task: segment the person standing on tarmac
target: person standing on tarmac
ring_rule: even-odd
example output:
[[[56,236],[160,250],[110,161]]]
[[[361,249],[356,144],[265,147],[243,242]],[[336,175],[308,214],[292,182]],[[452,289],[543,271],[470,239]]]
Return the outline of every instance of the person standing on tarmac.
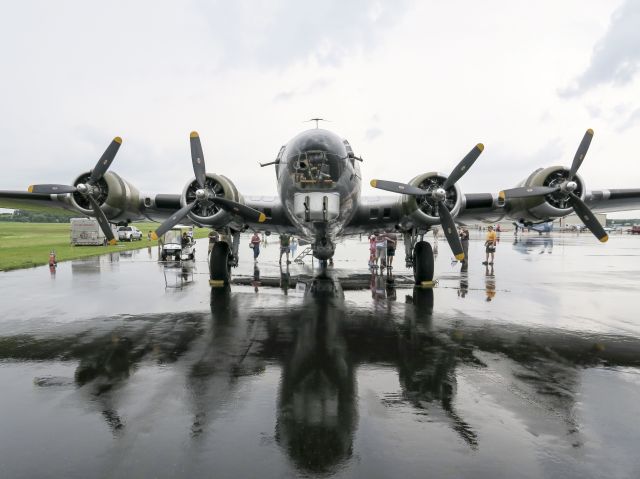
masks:
[[[290,264],[289,258],[290,252],[290,244],[291,236],[284,233],[280,235],[280,256],[279,263],[282,264],[282,258],[283,254],[286,254],[286,264]]]
[[[376,269],[376,247],[375,234],[370,234],[369,237],[369,254],[370,252],[368,265],[371,270]]]
[[[392,265],[395,254],[397,242],[397,233],[386,233],[387,243],[386,251],[387,259],[387,267],[390,271],[392,269]]]
[[[488,265],[493,265],[494,261],[494,256],[497,243],[497,236],[494,230],[493,226],[488,226],[487,230],[488,229],[485,242],[486,254],[486,260],[481,264]]]
[[[464,258],[462,262],[463,265],[468,263],[469,236],[469,232],[465,227],[461,227],[460,229],[459,236],[461,243],[464,255]]]
[[[260,244],[262,240],[261,239],[257,232],[254,232],[254,233],[250,241],[250,245],[249,246],[253,249],[254,261],[256,263],[257,263],[257,259],[260,253]]]
[[[382,272],[382,268],[386,268],[386,261],[387,239],[385,233],[377,233],[375,238],[376,244],[375,242],[376,248],[376,266],[378,266],[378,261]]]

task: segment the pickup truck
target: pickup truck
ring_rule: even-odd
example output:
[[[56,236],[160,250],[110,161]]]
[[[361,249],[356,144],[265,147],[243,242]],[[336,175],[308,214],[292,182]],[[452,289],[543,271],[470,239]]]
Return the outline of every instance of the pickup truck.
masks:
[[[640,225],[633,225],[632,228],[627,231],[631,234],[640,234]]]
[[[127,241],[142,240],[142,232],[134,226],[120,226],[117,230],[117,236],[119,241]]]

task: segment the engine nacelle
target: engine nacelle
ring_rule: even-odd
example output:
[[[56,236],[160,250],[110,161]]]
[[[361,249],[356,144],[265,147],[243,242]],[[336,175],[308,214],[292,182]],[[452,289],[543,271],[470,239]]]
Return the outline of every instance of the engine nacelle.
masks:
[[[523,223],[536,223],[567,215],[573,212],[573,208],[569,206],[568,193],[559,191],[540,197],[506,199],[505,210],[510,218]],[[562,166],[552,166],[545,168],[541,168],[535,171],[526,179],[517,185],[518,187],[541,186],[553,187],[562,184],[567,178],[569,174],[569,169]],[[574,194],[584,199],[586,190],[582,177],[576,174],[574,180],[577,184]]]
[[[112,171],[107,171],[100,180],[93,185],[94,192],[93,196],[109,220],[114,223],[125,222],[127,223],[142,218],[140,196],[138,189]],[[71,195],[70,202],[72,206],[87,216],[94,216],[88,199],[77,191]],[[75,186],[82,183],[86,184],[90,177],[90,172],[86,172],[78,176],[76,180],[72,183]]]
[[[421,196],[416,196],[404,195],[402,202],[403,212],[417,225],[423,226],[437,224],[441,223],[438,211],[440,204],[429,195]],[[447,178],[446,174],[435,172],[429,172],[420,175],[412,179],[408,184],[431,192],[442,187]],[[465,198],[459,187],[455,184],[446,190],[446,198],[444,202],[454,219],[464,205]]]
[[[217,204],[207,200],[201,200],[197,206],[192,209],[188,216],[195,223],[202,226],[225,226],[231,221],[232,215],[223,209]],[[221,197],[244,204],[244,199],[239,193],[235,185],[225,176],[207,173],[206,175],[205,190],[215,193],[216,196]],[[181,195],[181,207],[188,205],[196,200],[196,191],[200,188],[195,178],[186,184]]]

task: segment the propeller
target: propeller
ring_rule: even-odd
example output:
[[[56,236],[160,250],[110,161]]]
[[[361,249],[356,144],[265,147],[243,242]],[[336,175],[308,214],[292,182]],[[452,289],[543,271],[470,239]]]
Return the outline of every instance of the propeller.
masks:
[[[538,197],[545,196],[549,194],[559,193],[564,196],[569,206],[573,207],[574,211],[580,218],[588,229],[602,242],[608,241],[608,235],[602,226],[589,208],[579,196],[574,193],[578,186],[577,182],[574,179],[578,170],[583,162],[593,137],[594,133],[592,129],[588,129],[585,133],[582,140],[579,145],[566,178],[560,183],[555,186],[542,186],[520,187],[504,190],[499,193],[500,198],[519,198]]]
[[[121,137],[115,137],[100,158],[90,173],[89,179],[84,183],[79,183],[74,186],[70,185],[48,184],[31,185],[28,189],[29,193],[46,194],[59,194],[78,193],[87,199],[96,218],[103,232],[111,245],[117,244],[117,240],[114,235],[109,222],[106,216],[100,207],[95,197],[100,193],[100,189],[97,185],[107,171],[114,159],[122,143]]]
[[[457,181],[465,174],[478,158],[484,149],[484,145],[479,143],[458,163],[442,185],[434,189],[428,190],[422,189],[408,184],[383,180],[371,180],[371,186],[382,190],[405,194],[413,196],[425,196],[438,204],[438,212],[445,236],[456,258],[461,262],[464,258],[464,254],[455,223],[451,214],[445,203],[447,190],[456,184]]]
[[[267,219],[264,213],[242,204],[217,195],[215,191],[207,185],[206,168],[204,160],[204,156],[200,138],[197,132],[193,131],[190,135],[190,141],[192,164],[196,180],[199,188],[195,193],[195,201],[186,205],[175,213],[161,224],[152,234],[152,239],[156,240],[180,222],[195,207],[200,203],[207,202],[216,204],[223,209],[250,221],[264,222]]]

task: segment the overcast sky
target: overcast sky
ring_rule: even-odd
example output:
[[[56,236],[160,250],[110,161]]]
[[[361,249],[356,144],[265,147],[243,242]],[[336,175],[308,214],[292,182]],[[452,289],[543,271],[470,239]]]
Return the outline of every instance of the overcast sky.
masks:
[[[367,183],[372,178],[406,181],[422,171],[449,171],[477,141],[486,144],[484,153],[460,184],[464,192],[494,192],[514,185],[539,166],[570,163],[586,128],[594,128],[595,136],[581,171],[589,189],[640,187],[640,0],[490,1],[374,1],[370,0],[140,1],[22,1],[5,6],[0,17],[0,189],[25,189],[30,183],[70,183],[80,172],[90,169],[113,137],[119,134],[125,140],[112,168],[144,192],[178,193],[191,175],[189,132],[196,129],[201,134],[208,171],[228,175],[244,195],[276,195],[273,167],[260,169],[256,162],[273,160],[281,145],[312,124],[303,121],[316,116],[331,120],[323,125],[349,140],[357,155],[363,156],[364,195],[379,195]]]

